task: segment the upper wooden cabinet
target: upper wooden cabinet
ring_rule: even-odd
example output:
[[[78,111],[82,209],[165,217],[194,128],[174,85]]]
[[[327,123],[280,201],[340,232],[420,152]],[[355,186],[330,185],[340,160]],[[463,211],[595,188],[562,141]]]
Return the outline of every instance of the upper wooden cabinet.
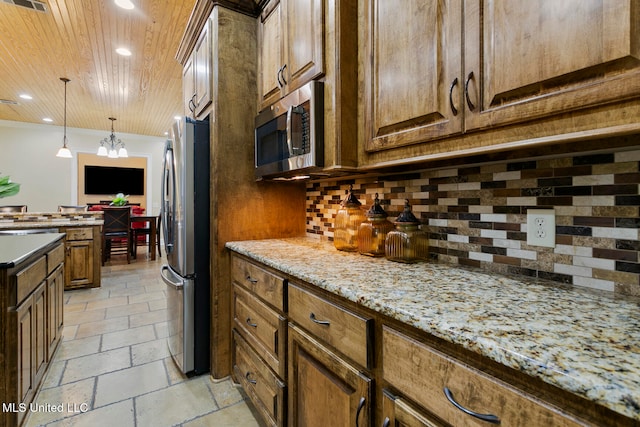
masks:
[[[563,1],[545,0],[532,2],[492,0],[480,3],[476,1],[465,1],[464,19],[465,25],[464,78],[468,85],[468,112],[465,116],[465,129],[475,129],[528,120],[634,97],[640,94],[640,4],[632,0],[573,0]]]
[[[324,73],[324,23],[323,2],[319,0],[274,0],[265,8],[259,20],[259,110],[263,109],[290,92],[300,87],[312,79]]]
[[[185,107],[185,115],[195,118],[199,118],[204,112],[208,112],[207,108],[212,104],[211,75],[212,38],[211,21],[209,18],[204,26],[191,55],[187,60],[183,68],[183,92]]]
[[[372,153],[424,143],[420,146],[400,150],[406,157],[483,147],[525,138],[522,132],[496,136],[475,131],[496,131],[514,124],[539,124],[526,130],[526,138],[549,137],[576,132],[590,132],[630,123],[619,119],[626,114],[615,106],[640,97],[640,4],[631,0],[581,0],[525,2],[517,1],[449,1],[445,0],[407,1],[400,7],[392,0],[362,0],[364,21],[361,33],[366,41],[363,63],[364,121],[363,152]],[[599,119],[561,123],[561,115],[597,112],[609,108]],[[403,158],[391,155],[371,162]],[[433,144],[446,137],[450,144]]]
[[[366,150],[376,150],[415,143],[456,133],[462,132],[462,87],[461,74],[462,68],[461,45],[462,5],[460,1],[432,1],[416,0],[404,1],[400,7],[395,0],[375,0],[367,2],[365,13],[367,21],[367,45],[369,62],[364,64],[366,77],[365,96]]]

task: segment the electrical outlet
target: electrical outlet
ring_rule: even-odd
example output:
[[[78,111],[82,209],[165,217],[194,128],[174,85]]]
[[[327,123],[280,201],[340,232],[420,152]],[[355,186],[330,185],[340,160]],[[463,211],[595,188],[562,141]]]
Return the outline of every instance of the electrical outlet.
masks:
[[[548,247],[555,247],[555,211],[552,209],[529,209],[527,213],[527,244],[530,245]]]

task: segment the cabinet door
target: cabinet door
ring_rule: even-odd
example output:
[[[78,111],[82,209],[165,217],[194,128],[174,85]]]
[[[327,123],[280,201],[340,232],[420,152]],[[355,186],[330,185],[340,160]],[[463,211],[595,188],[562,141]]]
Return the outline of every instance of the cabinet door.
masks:
[[[199,116],[212,102],[211,91],[211,58],[212,54],[211,39],[212,33],[209,19],[207,22],[195,46],[193,55],[194,61],[194,68],[195,104],[195,117]]]
[[[47,302],[47,342],[48,348],[47,359],[50,359],[61,336],[63,321],[63,300],[64,280],[63,267],[61,264],[47,279],[47,290],[46,294]]]
[[[35,291],[32,297],[33,301],[33,327],[32,331],[33,335],[32,341],[33,345],[32,353],[33,353],[34,384],[38,384],[44,373],[47,363],[48,346],[47,339],[47,316],[46,281],[41,283]]]
[[[368,53],[367,57],[370,62],[365,64],[365,147],[368,152],[417,143],[457,133],[462,131],[462,88],[461,31],[462,15],[461,2],[442,0],[406,0],[400,8],[396,0],[372,0],[366,2],[365,13],[367,24]]]
[[[383,398],[382,427],[441,427],[445,424],[438,422],[413,408],[401,398],[394,396],[387,390],[383,390]]]
[[[184,111],[185,116],[191,117],[195,117],[195,102],[196,96],[195,91],[194,68],[194,64],[193,55],[188,58],[188,59],[184,66],[183,71],[183,89]]]
[[[93,241],[89,240],[83,241],[66,241],[66,248],[65,264],[67,267],[65,270],[65,285],[68,289],[93,283],[93,274],[94,258]]]
[[[640,26],[640,3],[633,0],[543,0],[534,2],[493,0],[478,2],[474,0],[465,2],[465,81],[469,80],[468,89],[470,114],[465,115],[465,128],[474,129],[528,120],[633,97],[640,95]]]
[[[324,21],[323,0],[283,0],[286,5],[286,25],[285,50],[286,56],[284,60],[282,77],[287,87],[286,91],[290,92],[300,87],[324,72],[324,50],[323,41]]]
[[[259,63],[259,109],[261,110],[276,101],[281,97],[282,83],[280,74],[283,63],[282,40],[284,36],[282,27],[281,10],[282,10],[281,1],[276,1],[269,5],[265,10],[260,18],[259,25],[259,55],[258,59]]]
[[[369,426],[371,419],[370,414],[371,410],[372,380],[297,327],[290,323],[289,328],[289,387],[290,391],[289,406],[290,426],[324,427],[329,425],[342,426]]]
[[[18,376],[17,381],[18,397],[21,402],[30,402],[34,390],[35,368],[34,354],[34,346],[33,331],[35,320],[35,313],[33,303],[33,299],[30,297],[17,307],[15,314],[17,318],[17,374]]]

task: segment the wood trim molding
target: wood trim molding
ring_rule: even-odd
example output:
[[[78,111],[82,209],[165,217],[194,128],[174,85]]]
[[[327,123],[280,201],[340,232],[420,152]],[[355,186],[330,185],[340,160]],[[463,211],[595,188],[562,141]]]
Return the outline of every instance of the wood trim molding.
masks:
[[[197,40],[213,10],[217,6],[223,7],[252,17],[257,17],[261,8],[267,0],[197,0],[189,18],[175,57],[183,67],[191,54],[195,46]]]

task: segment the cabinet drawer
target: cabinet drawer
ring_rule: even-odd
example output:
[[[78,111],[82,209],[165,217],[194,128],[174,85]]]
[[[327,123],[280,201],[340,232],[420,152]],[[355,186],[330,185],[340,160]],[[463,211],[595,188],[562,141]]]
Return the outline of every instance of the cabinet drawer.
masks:
[[[45,278],[47,274],[47,266],[46,257],[43,256],[16,275],[17,295],[16,305],[25,299]]]
[[[55,248],[46,254],[47,264],[47,274],[49,274],[55,270],[58,266],[64,262],[64,245],[60,245]]]
[[[281,378],[285,378],[286,364],[284,359],[286,342],[286,319],[253,296],[241,287],[234,285],[234,324],[241,335],[251,344],[254,349]]]
[[[90,227],[74,228],[65,228],[66,236],[66,241],[87,240],[93,240],[93,229]]]
[[[232,279],[248,289],[255,295],[282,311],[285,311],[284,279],[263,269],[249,261],[233,255],[232,258]]]
[[[290,319],[333,347],[363,367],[371,368],[373,355],[372,344],[373,320],[365,318],[336,305],[296,286],[290,284],[288,289],[289,305],[289,315]]]
[[[530,426],[579,426],[584,424],[570,418],[559,411],[508,385],[479,371],[465,365],[429,347],[384,325],[382,337],[382,363],[384,379],[406,396],[412,399],[451,425],[459,425],[483,427],[490,424],[463,412],[445,397],[445,388],[449,389],[454,400],[464,408],[479,414],[493,415],[498,418],[503,426],[525,425]]]
[[[241,385],[265,420],[268,425],[277,426],[284,426],[285,396],[285,385],[261,360],[253,351],[243,338],[239,334],[234,331],[234,372],[236,379]]]

